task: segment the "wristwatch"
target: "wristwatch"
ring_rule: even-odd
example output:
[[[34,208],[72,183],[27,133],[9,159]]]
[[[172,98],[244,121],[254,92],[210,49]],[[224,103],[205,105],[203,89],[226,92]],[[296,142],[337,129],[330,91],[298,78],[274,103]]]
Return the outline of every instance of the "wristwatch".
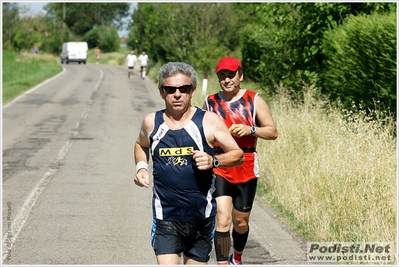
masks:
[[[220,163],[217,157],[213,156],[213,168],[215,168],[219,167]]]
[[[254,126],[250,126],[250,133],[251,135],[255,134],[256,130],[256,127]]]

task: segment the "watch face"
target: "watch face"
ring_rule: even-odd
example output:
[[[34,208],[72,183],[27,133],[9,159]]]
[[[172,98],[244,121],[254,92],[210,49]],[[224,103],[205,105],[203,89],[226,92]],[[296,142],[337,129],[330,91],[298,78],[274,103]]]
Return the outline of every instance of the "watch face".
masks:
[[[219,160],[215,157],[213,157],[213,165],[214,167],[218,167],[220,163],[219,164]]]
[[[253,126],[250,127],[251,133],[252,134],[254,134],[256,132],[256,128]]]

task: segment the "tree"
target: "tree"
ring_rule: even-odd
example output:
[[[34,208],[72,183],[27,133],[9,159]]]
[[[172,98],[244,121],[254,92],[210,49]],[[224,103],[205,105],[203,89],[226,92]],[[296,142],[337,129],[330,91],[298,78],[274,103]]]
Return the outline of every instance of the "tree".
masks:
[[[101,26],[98,28],[99,36],[99,40],[98,44],[102,51],[105,52],[110,52],[118,50],[119,46],[120,46],[120,42],[117,30],[118,29],[114,26],[104,27],[106,26]]]
[[[397,64],[397,25],[395,12],[391,12],[386,14],[379,14],[352,16],[348,18],[344,24],[330,31],[326,32],[324,41],[323,52],[326,57],[325,64],[326,67],[321,75],[321,81],[323,85],[323,91],[335,100],[340,100],[345,108],[352,109],[354,104],[368,110],[389,110],[393,113],[396,113],[396,104],[397,82],[396,84]]]
[[[162,62],[173,61],[185,61],[198,68],[199,71],[206,72],[213,70],[216,65],[218,58],[230,54],[238,54],[240,43],[240,35],[236,33],[240,30],[241,17],[234,13],[233,4],[227,3],[139,3],[136,9],[132,15],[133,24],[128,39],[128,45],[132,47],[137,47],[142,50],[151,51],[152,58],[156,61]]]
[[[7,3],[2,3],[3,15],[3,23],[2,21],[3,27],[3,46],[6,48],[11,48],[12,40],[14,36],[16,28],[18,24],[19,14],[18,4],[16,3],[11,3],[5,2]]]
[[[391,10],[396,10],[396,3],[337,3],[333,2],[323,3],[264,3],[254,6],[257,20],[251,25],[247,25],[242,52],[244,60],[243,64],[246,69],[247,76],[263,84],[272,92],[275,84],[292,87],[300,97],[304,81],[307,85],[319,81],[318,76],[324,67],[324,56],[322,52],[323,32],[342,24],[347,15],[357,15],[361,13],[384,12]]]
[[[78,35],[83,35],[95,27],[116,25],[115,26],[119,29],[124,26],[123,18],[128,16],[129,8],[129,3],[88,3],[68,2],[64,3],[49,3],[43,8],[47,10],[48,14],[56,19],[65,23],[72,32]]]

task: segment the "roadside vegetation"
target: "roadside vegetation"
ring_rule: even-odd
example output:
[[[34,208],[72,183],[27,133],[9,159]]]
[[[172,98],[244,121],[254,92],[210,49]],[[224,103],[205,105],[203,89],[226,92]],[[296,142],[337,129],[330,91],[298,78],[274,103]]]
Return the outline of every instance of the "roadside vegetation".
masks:
[[[3,65],[2,72],[2,103],[5,103],[45,80],[61,71],[62,67],[58,64],[58,60],[51,54],[41,54],[40,56],[34,57],[32,53],[26,52],[17,53],[6,50],[2,50],[2,61]]]
[[[259,156],[262,162],[261,194],[265,201],[277,207],[289,217],[306,239],[321,241],[366,241],[377,240],[383,242],[391,242],[396,240],[396,205],[397,201],[396,174],[396,119],[376,111],[370,115],[364,110],[354,112],[330,105],[328,101],[318,98],[314,93],[316,89],[312,86],[305,88],[305,101],[299,104],[292,100],[287,91],[282,88],[278,96],[269,102],[279,131],[279,137],[275,142],[259,141]]]
[[[396,120],[397,106],[397,40],[396,3],[330,3],[139,3],[133,14],[126,48],[120,48],[115,40],[116,26],[107,26],[116,13],[119,23],[127,5],[52,3],[47,6],[49,16],[14,20],[18,13],[13,5],[5,6],[3,20],[3,46],[10,50],[3,50],[3,103],[61,70],[56,52],[63,41],[86,40],[90,46],[88,64],[95,63],[93,48],[99,44],[102,51],[100,64],[124,65],[126,56],[131,48],[138,54],[145,49],[151,58],[146,75],[157,83],[157,72],[164,63],[170,61],[184,61],[193,65],[197,71],[198,78],[197,93],[193,100],[194,105],[201,107],[205,96],[202,90],[203,75],[208,75],[207,95],[220,90],[213,70],[219,58],[228,54],[242,59],[244,70],[243,87],[259,92],[269,105],[279,133],[278,139],[274,141],[259,140],[258,145],[261,173],[257,197],[280,213],[305,240],[322,242],[332,241],[397,242],[397,129]],[[96,13],[105,12],[109,7],[112,12],[95,26],[75,22],[71,17],[64,26],[61,22],[62,13],[85,12],[94,18],[103,18]],[[30,50],[34,44],[40,44],[38,57],[34,58]],[[27,25],[36,25],[34,31],[26,32]],[[48,31],[53,38],[42,38]]]

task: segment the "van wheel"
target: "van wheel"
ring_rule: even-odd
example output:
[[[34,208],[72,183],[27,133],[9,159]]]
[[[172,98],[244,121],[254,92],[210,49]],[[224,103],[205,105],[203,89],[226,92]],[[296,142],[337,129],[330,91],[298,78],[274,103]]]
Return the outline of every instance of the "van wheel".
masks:
[[[81,64],[80,60],[78,63]]]

